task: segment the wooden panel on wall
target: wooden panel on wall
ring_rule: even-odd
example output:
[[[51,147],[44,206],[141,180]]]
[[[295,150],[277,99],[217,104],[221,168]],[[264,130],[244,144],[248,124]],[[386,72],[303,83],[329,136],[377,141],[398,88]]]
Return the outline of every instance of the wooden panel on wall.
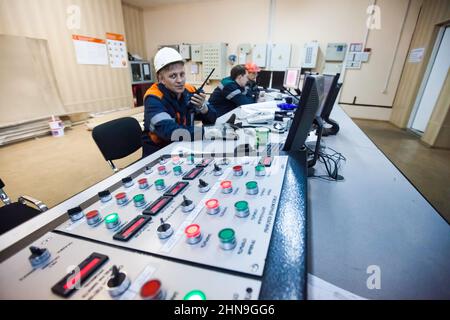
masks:
[[[431,146],[443,148],[450,148],[450,79],[450,71],[449,71],[446,78],[432,114],[426,129],[422,137],[422,141]]]
[[[137,54],[143,58],[147,59],[145,50],[144,33],[144,26],[143,9],[135,7],[126,3],[122,3],[124,20],[125,31],[126,35],[127,43],[127,48],[129,52],[133,54]]]
[[[72,34],[79,34],[104,39],[106,32],[125,34],[121,0],[115,0],[18,0],[2,0],[0,4],[0,33],[43,39],[47,40],[51,59],[55,72],[56,81],[64,107],[68,113],[91,111],[101,111],[133,106],[129,69],[113,69],[109,66],[77,65],[72,38]],[[79,28],[72,18],[79,8]]]
[[[425,54],[423,60],[419,63],[410,63],[406,61],[400,82],[394,102],[392,115],[390,121],[394,124],[401,128],[406,128],[420,86],[434,45],[439,28],[435,25],[450,19],[450,2],[447,0],[425,0],[423,4],[417,25],[411,42],[410,49],[419,48],[425,48]]]

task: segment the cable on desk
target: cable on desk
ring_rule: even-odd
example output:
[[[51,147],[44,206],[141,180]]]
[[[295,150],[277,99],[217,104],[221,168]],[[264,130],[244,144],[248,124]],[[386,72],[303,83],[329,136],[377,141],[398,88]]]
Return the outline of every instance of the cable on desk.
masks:
[[[339,152],[327,146],[324,150],[319,151],[319,155],[318,162],[323,163],[327,172],[327,175],[314,175],[310,177],[322,179],[328,181],[341,181],[345,178],[337,173],[340,171],[342,165],[342,161],[345,162],[346,158]],[[308,147],[309,152],[314,153],[314,151]],[[327,149],[331,151],[331,153],[326,153]]]

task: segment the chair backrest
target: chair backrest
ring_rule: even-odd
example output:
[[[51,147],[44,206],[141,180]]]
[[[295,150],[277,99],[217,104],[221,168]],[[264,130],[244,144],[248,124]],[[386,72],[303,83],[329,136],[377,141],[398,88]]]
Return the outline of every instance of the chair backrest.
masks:
[[[106,160],[109,161],[119,159],[128,156],[142,147],[141,136],[142,132],[140,124],[135,118],[130,117],[126,117],[113,120],[102,124],[95,127],[92,132],[92,136],[98,147]]]

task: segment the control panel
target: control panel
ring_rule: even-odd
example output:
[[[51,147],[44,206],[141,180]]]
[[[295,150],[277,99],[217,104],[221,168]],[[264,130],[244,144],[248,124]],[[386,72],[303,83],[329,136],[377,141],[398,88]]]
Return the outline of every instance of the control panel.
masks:
[[[143,300],[203,300],[207,299],[222,300],[258,299],[261,284],[259,280],[229,274],[160,259],[150,256],[78,239],[50,232],[32,243],[29,248],[24,249],[0,264],[0,299],[66,299],[89,300],[107,299],[128,300],[134,299]]]
[[[215,70],[209,79],[213,80],[220,80],[228,75],[226,70],[227,66],[227,43],[204,43],[202,50],[203,74],[205,78],[214,68]]]
[[[162,256],[206,266],[260,276],[263,274],[264,267],[280,196],[288,156],[258,157],[218,158],[189,155],[167,155],[149,164],[126,178],[122,179],[106,190],[101,190],[97,196],[71,209],[67,213],[70,219],[56,229],[58,233],[62,233],[155,255]]]

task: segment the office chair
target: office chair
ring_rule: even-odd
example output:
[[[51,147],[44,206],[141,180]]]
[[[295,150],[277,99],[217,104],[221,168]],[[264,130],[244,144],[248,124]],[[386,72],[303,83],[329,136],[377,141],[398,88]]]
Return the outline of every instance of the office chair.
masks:
[[[99,125],[94,128],[92,132],[92,136],[105,159],[111,167],[114,172],[118,172],[119,170],[112,161],[125,157],[133,153],[142,147],[141,137],[142,131],[139,122],[135,119],[131,117],[126,117],[113,120]]]
[[[3,189],[5,186],[4,182],[0,178],[0,198],[4,205],[0,209],[0,235],[10,230],[32,218],[49,209],[44,203],[29,196],[24,195],[19,197],[18,202],[12,202],[6,193]],[[36,209],[25,204],[28,202],[36,206],[38,208]]]

